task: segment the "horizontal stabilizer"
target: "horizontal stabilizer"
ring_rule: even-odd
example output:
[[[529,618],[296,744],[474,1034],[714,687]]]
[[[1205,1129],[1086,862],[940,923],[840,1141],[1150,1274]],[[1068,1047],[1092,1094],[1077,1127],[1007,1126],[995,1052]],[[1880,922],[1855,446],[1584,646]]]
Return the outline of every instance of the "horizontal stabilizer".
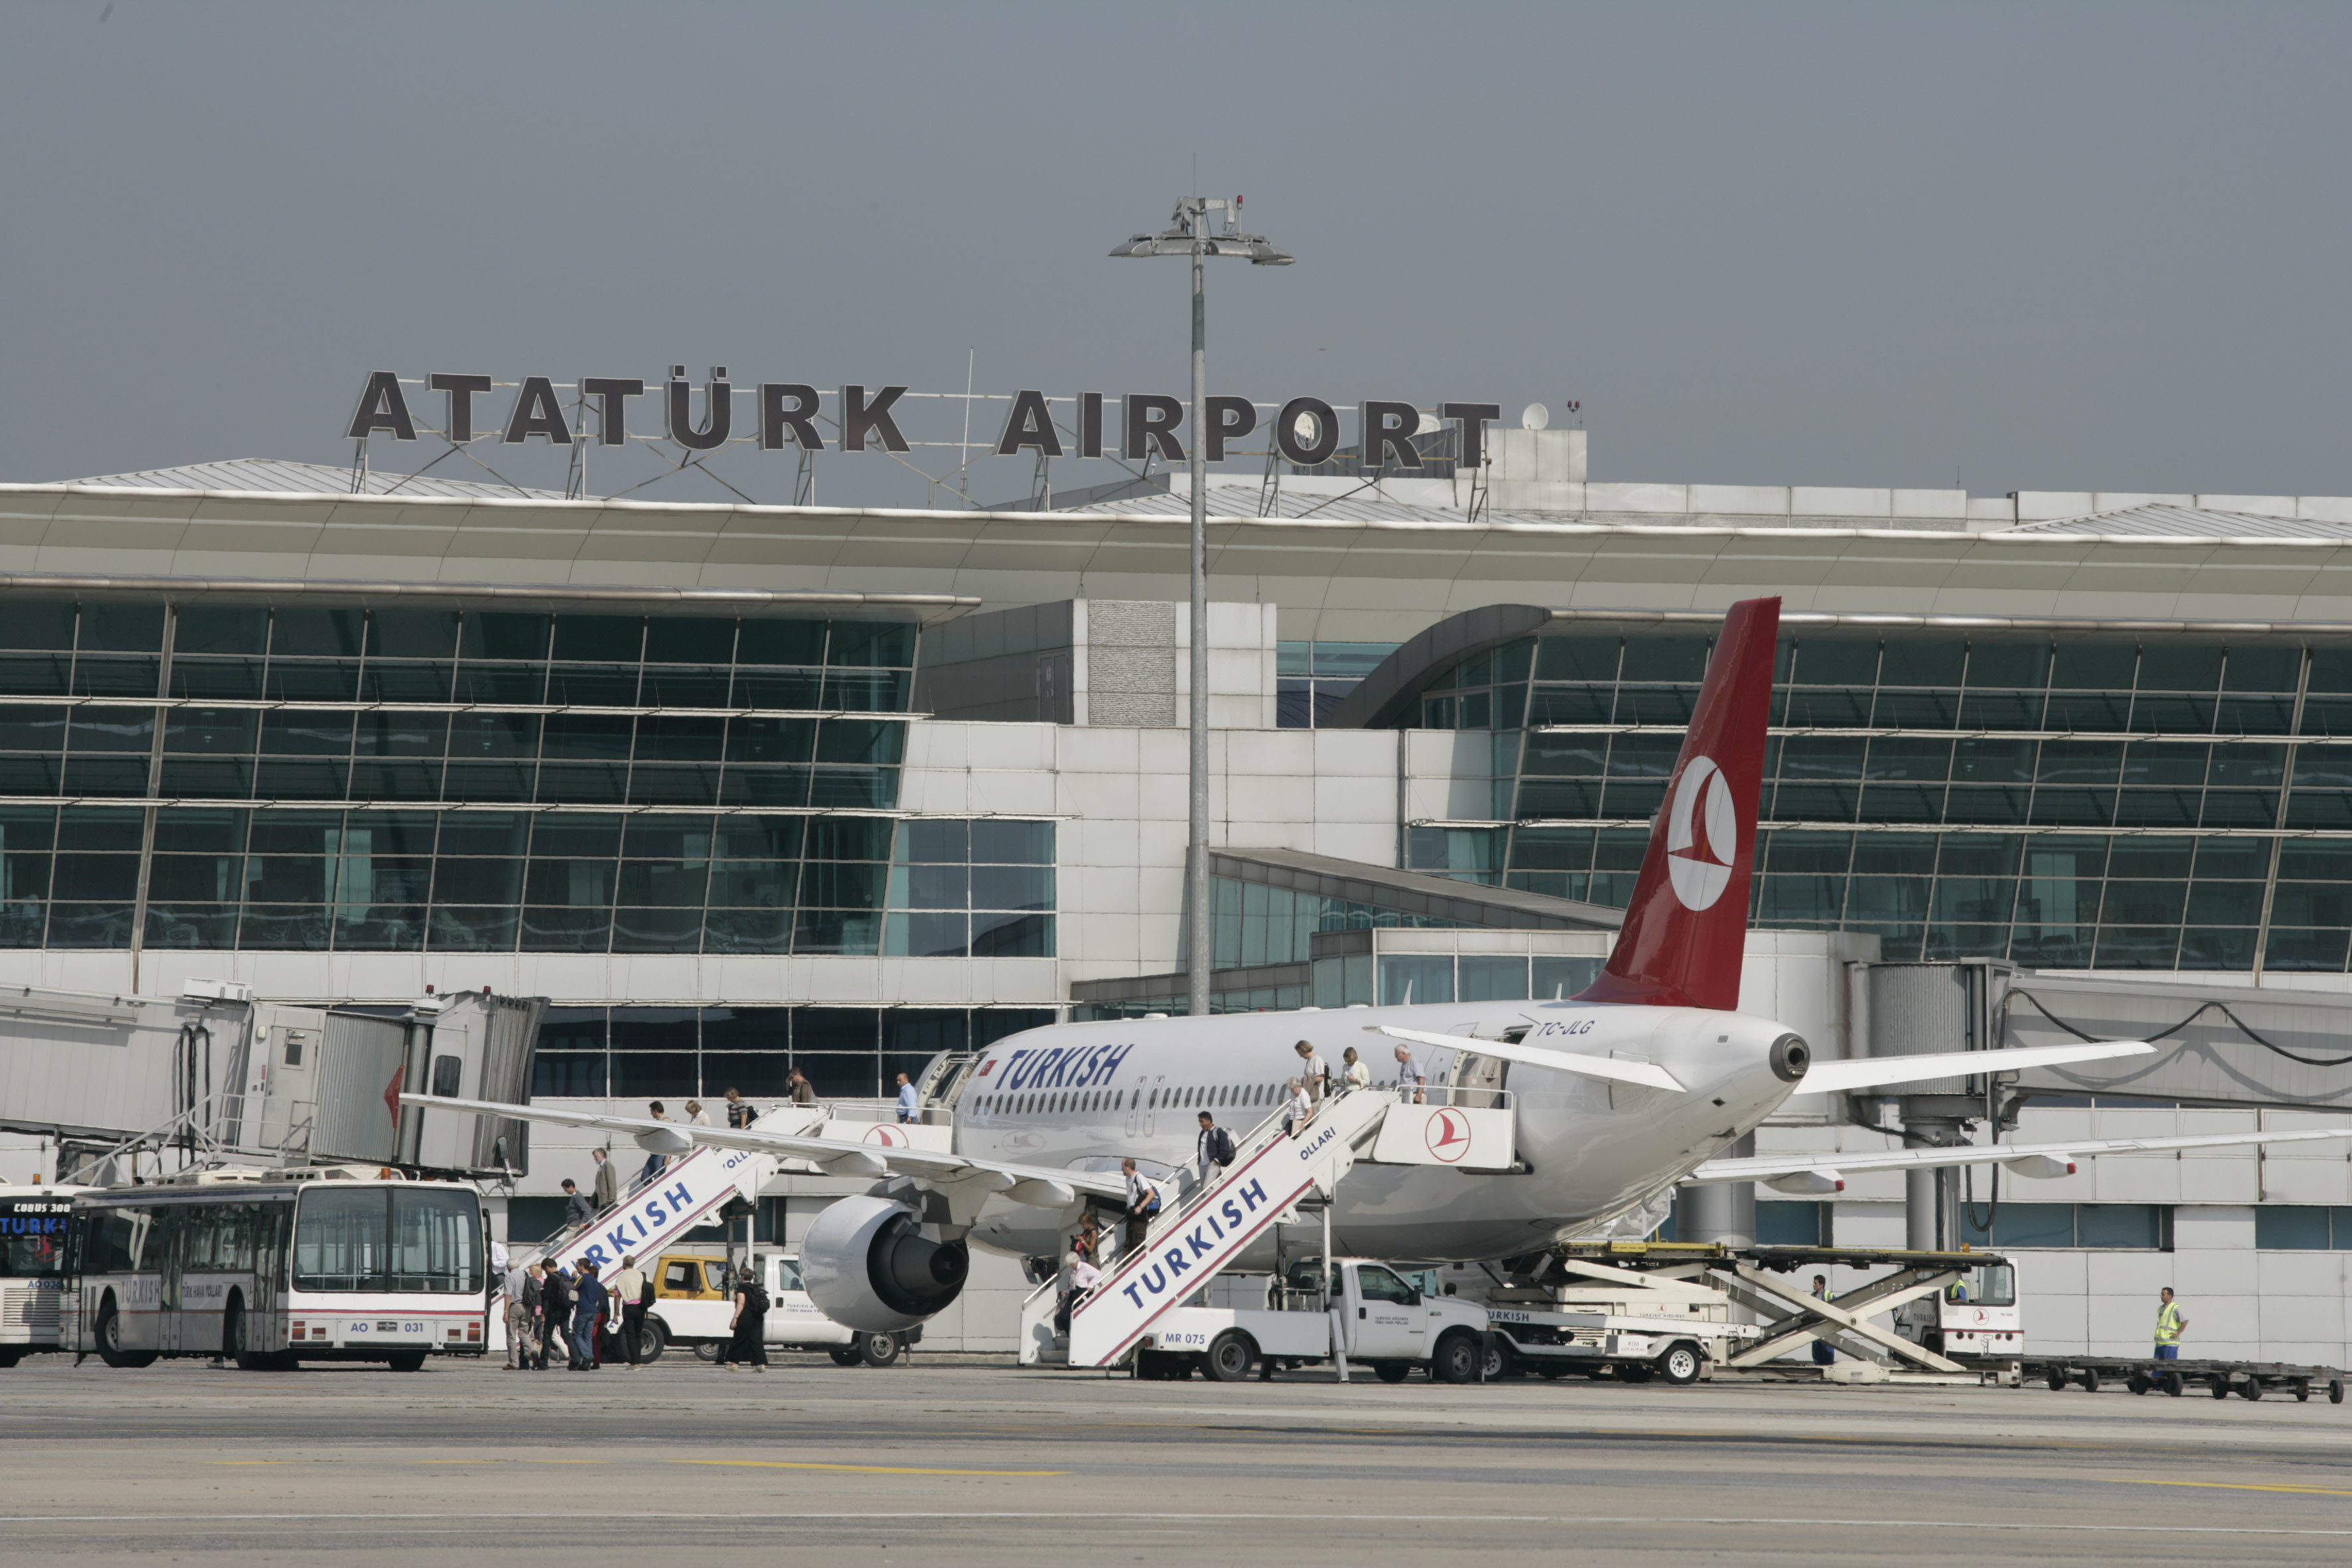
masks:
[[[1682,1179],[1685,1185],[1757,1181],[1778,1187],[1784,1178],[1818,1176],[1851,1177],[1853,1173],[1999,1163],[2025,1175],[2050,1176],[2064,1174],[2079,1160],[2106,1153],[2151,1152],[2352,1138],[2352,1127],[2337,1129],[2176,1136],[2025,1145],[1999,1144],[1918,1148],[1878,1152],[1796,1153],[1718,1160],[1704,1163]]]
[[[1848,1092],[1880,1086],[2150,1054],[2157,1048],[2142,1041],[2105,1042],[1949,1053],[1861,1058],[1812,1063],[1792,1094]]]

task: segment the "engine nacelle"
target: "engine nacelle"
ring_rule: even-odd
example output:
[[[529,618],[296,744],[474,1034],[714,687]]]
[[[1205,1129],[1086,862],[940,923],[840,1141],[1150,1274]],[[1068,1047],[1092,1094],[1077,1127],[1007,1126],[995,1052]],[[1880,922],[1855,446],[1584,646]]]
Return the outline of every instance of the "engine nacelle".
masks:
[[[803,1285],[814,1303],[831,1320],[861,1331],[895,1331],[911,1328],[946,1309],[961,1293],[969,1272],[969,1250],[962,1241],[939,1243],[921,1235],[919,1215],[907,1204],[865,1194],[840,1199],[819,1215],[799,1247]]]

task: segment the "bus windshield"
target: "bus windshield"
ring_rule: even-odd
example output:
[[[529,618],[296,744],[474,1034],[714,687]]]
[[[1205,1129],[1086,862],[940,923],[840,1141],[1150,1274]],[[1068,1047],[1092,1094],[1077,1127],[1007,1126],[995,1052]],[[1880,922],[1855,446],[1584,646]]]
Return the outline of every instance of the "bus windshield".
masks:
[[[62,1273],[72,1202],[68,1197],[0,1198],[0,1277],[16,1278],[55,1276]]]
[[[470,1194],[458,1191],[373,1187],[341,1190],[322,1187],[306,1190],[300,1196],[295,1226],[293,1286],[297,1290],[457,1294],[478,1293],[485,1287],[478,1203]]]

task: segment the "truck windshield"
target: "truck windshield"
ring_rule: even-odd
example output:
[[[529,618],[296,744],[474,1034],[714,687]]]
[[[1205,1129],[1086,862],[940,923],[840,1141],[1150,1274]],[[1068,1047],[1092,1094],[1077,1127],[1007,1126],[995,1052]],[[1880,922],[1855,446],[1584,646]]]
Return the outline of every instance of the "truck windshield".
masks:
[[[481,1290],[483,1264],[478,1202],[465,1192],[369,1187],[353,1190],[314,1188],[301,1194],[295,1227],[294,1288],[301,1290],[461,1294]]]
[[[803,1289],[798,1263],[788,1259],[779,1259],[777,1265],[778,1287],[781,1291],[798,1291]]]

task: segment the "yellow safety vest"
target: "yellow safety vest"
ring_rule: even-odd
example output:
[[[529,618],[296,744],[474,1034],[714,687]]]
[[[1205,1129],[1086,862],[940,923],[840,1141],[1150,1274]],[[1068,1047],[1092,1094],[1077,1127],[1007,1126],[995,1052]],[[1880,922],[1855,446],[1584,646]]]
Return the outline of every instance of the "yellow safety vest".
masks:
[[[2178,1343],[2182,1327],[2182,1317],[2177,1303],[2168,1302],[2160,1305],[2155,1332],[2156,1342],[2159,1343]]]

